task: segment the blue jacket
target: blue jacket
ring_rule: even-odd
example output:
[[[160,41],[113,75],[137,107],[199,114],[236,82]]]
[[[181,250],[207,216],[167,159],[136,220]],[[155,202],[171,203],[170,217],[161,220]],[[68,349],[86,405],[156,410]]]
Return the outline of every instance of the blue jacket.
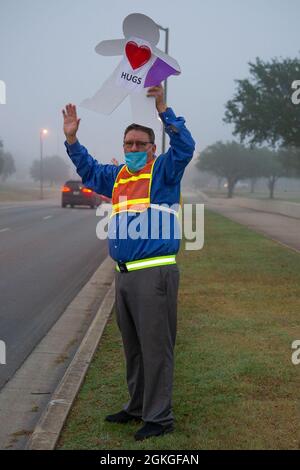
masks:
[[[159,211],[159,218],[155,222],[158,226],[159,236],[151,237],[154,221],[150,216],[153,209],[149,208],[143,213],[120,213],[112,218],[109,228],[109,255],[116,261],[123,262],[178,253],[180,245],[180,235],[176,215],[171,215],[169,235],[164,230],[164,213]],[[150,197],[151,204],[172,206],[180,203],[180,184],[185,168],[192,158],[195,147],[195,143],[186,127],[184,118],[176,116],[170,107],[165,112],[160,114],[166,131],[170,138],[170,146],[167,152],[155,158]],[[77,141],[71,145],[65,142],[67,152],[75,166],[77,172],[80,176],[84,185],[98,193],[111,197],[115,180],[119,171],[123,165],[101,164],[89,155],[88,150]],[[129,233],[131,224],[137,225],[136,217],[145,222],[146,230],[139,238],[124,236],[124,231]]]

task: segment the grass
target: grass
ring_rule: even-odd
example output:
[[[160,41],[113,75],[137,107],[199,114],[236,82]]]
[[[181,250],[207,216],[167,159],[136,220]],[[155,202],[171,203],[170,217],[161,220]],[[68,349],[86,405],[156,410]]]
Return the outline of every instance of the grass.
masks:
[[[174,433],[158,438],[152,438],[140,443],[134,441],[133,436],[140,424],[117,425],[104,422],[105,415],[119,410],[128,398],[125,377],[125,366],[121,340],[114,316],[108,322],[99,348],[67,421],[57,447],[59,449],[145,449],[149,450],[244,449],[299,449],[299,405],[300,367],[291,363],[291,342],[300,338],[300,256],[268,239],[220,215],[205,211],[205,244],[201,251],[182,251],[178,258],[181,273],[173,403],[176,420]]]
[[[40,199],[40,187],[41,186],[27,183],[8,182],[2,183],[1,181],[0,186],[0,202],[10,202],[31,201]],[[43,191],[43,195],[45,199],[56,197],[60,196],[60,187],[54,187],[44,186]]]

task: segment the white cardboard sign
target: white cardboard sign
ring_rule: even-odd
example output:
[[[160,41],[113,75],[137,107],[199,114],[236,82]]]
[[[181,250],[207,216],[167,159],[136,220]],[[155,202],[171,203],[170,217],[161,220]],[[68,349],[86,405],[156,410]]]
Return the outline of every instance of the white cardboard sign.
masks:
[[[170,75],[177,75],[181,72],[177,61],[156,47],[160,37],[158,25],[152,19],[145,15],[134,13],[125,18],[123,24],[124,38],[120,39],[102,41],[94,48],[98,54],[106,56],[121,55],[122,59],[109,78],[105,81],[100,89],[90,98],[83,100],[81,106],[94,111],[108,115],[114,111],[128,95],[130,95],[133,121],[150,127],[157,126],[157,116],[154,98],[147,97],[147,89],[152,86],[158,85]]]

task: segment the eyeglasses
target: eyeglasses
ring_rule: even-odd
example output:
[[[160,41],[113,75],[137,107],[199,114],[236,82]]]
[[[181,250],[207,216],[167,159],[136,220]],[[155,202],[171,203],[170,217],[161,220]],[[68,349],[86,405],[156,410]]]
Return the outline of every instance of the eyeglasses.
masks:
[[[147,141],[149,142],[137,141],[124,141],[123,143],[124,147],[129,149],[133,147],[135,143],[136,148],[145,149],[148,144],[153,144],[153,142]]]

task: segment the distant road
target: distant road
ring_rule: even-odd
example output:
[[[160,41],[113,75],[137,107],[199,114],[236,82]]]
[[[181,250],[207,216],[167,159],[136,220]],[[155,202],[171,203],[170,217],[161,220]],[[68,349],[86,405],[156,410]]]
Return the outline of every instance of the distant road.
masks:
[[[195,192],[191,191],[184,191],[183,196],[184,202],[202,203],[208,209],[218,213],[272,239],[296,251],[300,252],[300,219],[286,215],[278,214],[272,212],[262,211],[240,206],[239,198],[234,198],[230,199],[209,197],[204,193],[200,191]]]
[[[206,207],[225,216],[230,219],[246,226],[251,229],[263,234],[270,238],[277,241],[286,246],[300,252],[300,219],[295,218],[288,216],[255,210],[250,208],[240,207],[236,205],[234,200],[220,204],[211,198],[204,203]]]
[[[42,338],[56,321],[67,306],[95,271],[107,255],[107,241],[96,238],[96,226],[100,219],[96,214],[96,209],[80,207],[74,209],[60,208],[60,199],[18,203],[0,203],[0,339],[6,343],[6,365],[0,365],[0,388],[11,377]]]

